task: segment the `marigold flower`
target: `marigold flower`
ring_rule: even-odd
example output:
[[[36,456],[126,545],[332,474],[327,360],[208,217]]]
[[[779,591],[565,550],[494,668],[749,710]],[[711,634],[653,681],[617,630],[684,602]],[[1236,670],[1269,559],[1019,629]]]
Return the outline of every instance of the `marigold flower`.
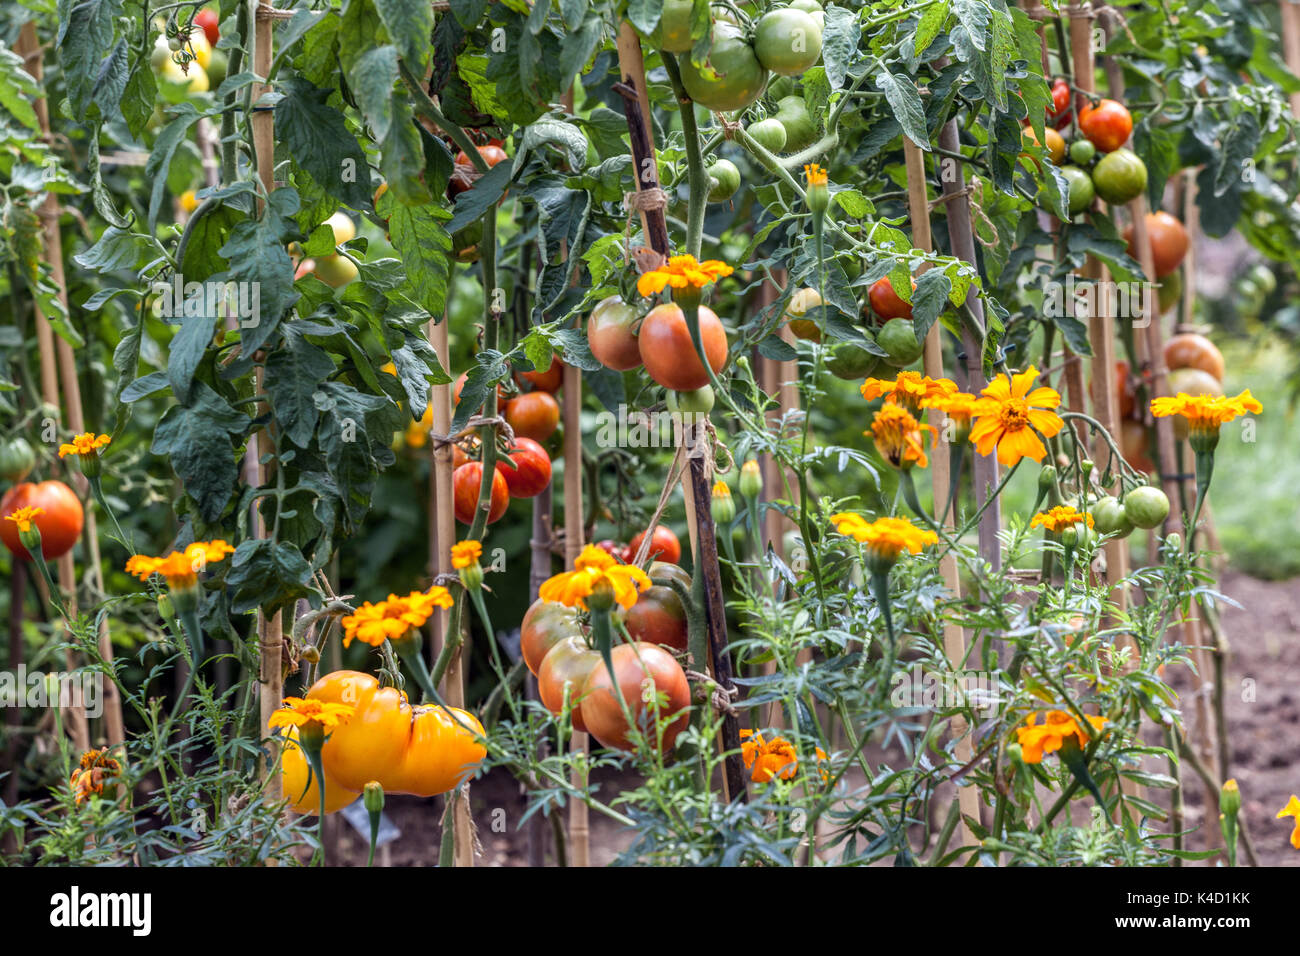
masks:
[[[948,379],[934,379],[915,371],[901,371],[895,379],[867,378],[860,388],[863,399],[870,401],[883,395],[886,403],[902,405],[914,416],[919,415],[920,409],[927,401],[954,394],[958,391],[955,383]]]
[[[45,509],[38,507],[22,507],[5,516],[5,520],[11,521],[17,524],[20,533],[26,533],[30,531],[36,517],[45,514]]]
[[[885,404],[875,415],[870,433],[880,454],[890,465],[899,470],[909,470],[914,464],[924,468],[928,465],[924,440],[925,432],[930,432],[933,441],[937,441],[937,432],[933,426],[919,423],[906,409],[899,405]]]
[[[803,168],[807,183],[810,187],[819,186],[825,187],[828,183],[828,171],[822,168],[819,164],[814,163],[812,164],[806,164]]]
[[[145,582],[152,574],[157,573],[164,577],[173,590],[186,590],[197,586],[197,574],[209,563],[222,561],[225,556],[234,553],[235,549],[222,539],[209,542],[193,542],[182,552],[174,551],[163,557],[152,557],[144,555],[135,555],[128,559],[124,570]]]
[[[112,439],[108,434],[101,434],[96,436],[89,432],[77,435],[73,438],[72,443],[61,443],[58,454],[61,459],[69,455],[86,455],[97,454],[98,449],[108,446]]]
[[[938,535],[930,530],[918,528],[905,518],[882,517],[870,522],[856,513],[839,513],[831,516],[831,520],[840,534],[851,537],[864,544],[879,558],[890,564],[896,561],[904,550],[918,554],[928,545],[938,543]]]
[[[1039,373],[1033,366],[1009,378],[1001,375],[982,390],[982,398],[975,402],[974,412],[977,417],[969,437],[981,455],[988,456],[996,449],[999,463],[1012,466],[1026,456],[1040,463],[1047,451],[1035,430],[1050,438],[1064,427],[1064,421],[1052,410],[1062,404],[1058,391],[1048,387],[1031,388]]]
[[[1024,726],[1016,730],[1017,738],[1022,750],[1022,760],[1027,763],[1041,763],[1043,756],[1061,749],[1066,739],[1073,736],[1081,748],[1089,742],[1089,734],[1085,728],[1081,728],[1074,717],[1065,711],[1053,710],[1046,713],[1044,724],[1036,724],[1036,714],[1029,715]],[[1106,722],[1106,718],[1085,715],[1094,730],[1101,731]]]
[[[1277,819],[1282,819],[1288,816],[1295,818],[1295,825],[1290,840],[1292,846],[1296,849],[1300,849],[1300,798],[1293,794],[1286,805],[1277,813]]]
[[[84,752],[81,756],[78,769],[70,776],[69,785],[74,795],[76,804],[80,805],[85,799],[92,795],[104,795],[106,786],[111,786],[113,779],[120,775],[122,769],[120,763],[109,755],[108,747]]]
[[[1085,523],[1090,529],[1094,524],[1093,515],[1081,513],[1071,506],[1056,506],[1045,512],[1038,513],[1031,519],[1030,528],[1041,526],[1051,533],[1057,533],[1074,524]]]
[[[453,569],[463,569],[479,562],[482,554],[482,546],[480,541],[469,539],[457,543],[451,547],[451,558]]]
[[[268,720],[268,728],[295,727],[301,730],[310,727],[323,730],[332,730],[341,724],[347,722],[355,713],[356,707],[350,704],[329,702],[310,698],[285,697],[282,707],[273,712]]]
[[[454,603],[450,592],[444,587],[435,585],[426,592],[413,591],[403,598],[391,593],[386,600],[376,603],[366,602],[352,614],[340,619],[344,629],[343,643],[345,648],[355,639],[371,646],[379,647],[387,640],[397,640],[411,630],[423,626],[436,608],[450,609]]]
[[[766,783],[775,778],[791,780],[797,773],[798,761],[797,752],[790,742],[779,736],[767,742],[761,734],[748,730],[740,730],[742,760],[746,768],[751,770],[751,779],[758,783]],[[826,760],[827,756],[821,747],[816,747],[815,752],[818,762]],[[827,771],[820,770],[823,780],[828,778]]]
[[[667,287],[675,289],[700,289],[734,273],[732,267],[718,260],[697,261],[693,255],[677,255],[669,258],[666,264],[657,269],[645,273],[639,277],[637,284],[638,293],[645,297],[655,295]]]
[[[589,610],[586,600],[598,586],[606,586],[612,589],[614,600],[624,608],[630,608],[636,603],[638,592],[650,588],[651,582],[647,574],[637,566],[621,564],[597,545],[587,544],[575,562],[574,570],[554,575],[541,585],[538,596],[544,600]]]
[[[1190,440],[1194,448],[1211,450],[1217,442],[1221,425],[1247,413],[1262,414],[1262,405],[1247,389],[1237,396],[1189,395],[1181,392],[1171,397],[1159,397],[1152,400],[1151,410],[1154,417],[1182,416],[1187,419]]]
[[[953,391],[926,397],[921,400],[921,407],[926,408],[934,408],[942,413],[952,422],[955,429],[953,440],[964,441],[969,435],[978,399],[974,395],[958,391]]]

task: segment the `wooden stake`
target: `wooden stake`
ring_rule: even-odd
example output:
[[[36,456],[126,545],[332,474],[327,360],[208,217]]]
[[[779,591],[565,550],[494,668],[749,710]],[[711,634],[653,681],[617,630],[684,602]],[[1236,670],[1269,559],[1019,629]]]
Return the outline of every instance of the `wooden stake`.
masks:
[[[573,366],[566,365],[563,372],[564,474],[564,519],[565,567],[572,568],[584,545],[582,486],[582,449],[580,415],[582,399],[581,371]],[[570,860],[573,866],[586,867],[590,865],[589,844],[589,809],[583,800],[570,800],[569,819]],[[572,753],[586,755],[590,747],[588,733],[574,732],[570,748]],[[586,788],[586,773],[574,771],[571,781],[575,787]]]
[[[1300,5],[1294,0],[1279,0],[1284,55],[1288,70],[1295,75],[1300,75]],[[1300,92],[1290,94],[1290,101],[1293,114],[1300,118]]]
[[[928,253],[933,251],[928,191],[922,150],[905,135],[903,140],[913,246]],[[980,820],[979,793],[974,786],[958,787],[958,796],[962,817],[959,826],[962,845],[973,846],[977,841],[966,819]],[[947,500],[951,477],[949,456],[937,449],[930,461],[936,515],[941,512],[941,503]],[[924,369],[927,376],[937,379],[944,377],[942,344],[939,322],[930,327],[924,342]],[[961,628],[953,622],[945,622],[942,642],[951,667],[962,667],[966,658],[966,643]],[[951,735],[955,741],[954,756],[960,764],[968,764],[974,756],[968,725],[964,717],[957,715],[950,720]],[[940,560],[940,571],[946,587],[956,600],[962,595],[956,556],[950,551]],[[929,409],[929,423],[941,434],[945,415],[937,409]],[[955,514],[950,509],[945,524],[950,529],[955,528]]]

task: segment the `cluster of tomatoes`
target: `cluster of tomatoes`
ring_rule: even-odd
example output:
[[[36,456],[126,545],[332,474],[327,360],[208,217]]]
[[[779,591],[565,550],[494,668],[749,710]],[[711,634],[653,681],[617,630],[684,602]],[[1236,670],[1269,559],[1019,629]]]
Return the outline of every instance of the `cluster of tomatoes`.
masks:
[[[315,257],[302,257],[301,247],[296,243],[292,243],[289,250],[296,263],[294,277],[295,281],[311,274],[333,288],[341,288],[357,278],[359,274],[358,266],[347,256],[334,253]],[[336,211],[325,221],[333,233],[335,248],[356,237],[356,226],[350,216],[341,211]]]
[[[25,481],[36,465],[36,455],[30,443],[20,435],[0,440],[0,477],[13,484],[0,499],[0,538],[11,553],[26,561],[30,556],[21,542],[17,523],[3,519],[23,508],[38,508],[43,510],[34,520],[34,524],[41,534],[41,550],[45,560],[55,560],[71,550],[80,536],[84,525],[84,511],[81,501],[69,486],[58,480],[31,482]]]
[[[615,676],[613,681],[578,612],[555,602],[536,600],[526,613],[521,625],[521,650],[526,665],[537,678],[539,699],[552,714],[561,714],[568,700],[574,730],[590,733],[602,746],[629,751],[632,726],[652,737],[656,704],[659,717],[675,717],[658,740],[664,752],[671,750],[679,733],[689,723],[690,688],[685,673],[672,652],[686,652],[688,640],[687,614],[680,598],[668,580],[690,589],[690,576],[674,562],[654,561],[648,570],[654,585],[640,593],[632,608],[615,610],[632,641],[614,646],[611,657]],[[616,682],[628,709],[626,714],[614,688]]]
[[[917,362],[922,357],[924,345],[915,335],[912,304],[899,295],[888,277],[882,277],[871,285],[861,309],[864,336],[886,354],[880,355],[855,342],[840,342],[831,349],[826,359],[827,368],[834,376],[847,380],[857,380],[872,376],[886,368],[903,369]],[[806,317],[809,311],[823,304],[822,296],[815,288],[807,287],[797,291],[789,300],[782,318],[796,338],[817,342],[822,340],[821,330],[814,321]]]
[[[401,690],[381,686],[375,676],[341,669],[321,677],[307,692],[307,698],[355,707],[351,717],[332,731],[321,752],[325,789],[325,813],[331,813],[352,803],[369,782],[379,782],[386,793],[402,793],[426,797],[447,792],[474,775],[487,752],[479,740],[484,732],[480,721],[468,711],[439,705],[413,706]],[[312,779],[308,785],[308,763],[293,731],[283,752],[281,766],[283,793],[296,813],[317,814],[319,807],[319,781]]]

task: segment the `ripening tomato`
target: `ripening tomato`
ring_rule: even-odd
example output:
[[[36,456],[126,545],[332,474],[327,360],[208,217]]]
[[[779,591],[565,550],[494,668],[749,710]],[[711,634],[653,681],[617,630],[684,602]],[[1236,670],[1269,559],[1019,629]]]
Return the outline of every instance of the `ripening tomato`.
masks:
[[[709,376],[695,349],[682,309],[670,301],[656,307],[643,319],[638,336],[640,356],[651,378],[665,388],[676,391],[690,391],[710,384]],[[721,372],[726,365],[728,350],[726,332],[716,314],[706,306],[698,307],[698,318],[704,353],[715,373]]]
[[[606,538],[596,543],[596,546],[604,551],[619,562],[626,563],[630,556],[628,546],[612,539]]]
[[[636,641],[657,645],[666,645],[680,651],[688,650],[688,628],[685,609],[676,591],[666,585],[656,583],[638,595],[636,603],[624,612],[623,623],[630,636]],[[688,589],[692,586],[690,576],[675,564],[656,562],[649,569],[652,580],[675,579]]]
[[[679,563],[681,556],[681,546],[677,535],[669,528],[661,524],[655,526],[648,552],[648,557],[652,560],[657,560],[673,564]],[[638,552],[646,533],[642,532],[633,538],[628,547],[629,555],[633,556]]]
[[[517,437],[526,437],[538,442],[545,442],[555,431],[559,425],[560,411],[558,401],[547,391],[534,391],[522,394],[511,400],[505,406],[504,417]]]
[[[281,754],[281,792],[289,801],[289,809],[299,814],[316,815],[320,810],[320,798],[319,779],[310,770],[309,761],[299,745],[297,728],[289,728]],[[333,813],[349,805],[357,799],[358,792],[346,789],[326,772],[325,777],[325,814]]]
[[[808,311],[824,304],[819,291],[811,286],[797,290],[789,301],[784,314],[790,331],[798,338],[819,343],[822,338],[821,330],[815,321],[805,317]]]
[[[453,406],[458,405],[461,397],[462,392],[467,380],[468,373],[461,373],[454,382],[452,389],[452,394]],[[504,389],[501,385],[497,385],[497,399],[499,408],[506,400],[506,394]]]
[[[582,633],[577,611],[556,602],[546,601],[539,598],[528,608],[520,625],[521,654],[530,672],[537,676],[542,662],[549,651],[562,640],[568,637],[581,637]]]
[[[597,664],[584,684],[581,709],[586,730],[606,747],[628,751],[632,749],[629,737],[631,731],[615,688],[615,680],[636,726],[652,745],[659,742],[663,752],[671,751],[678,735],[689,724],[690,687],[682,668],[671,654],[656,646],[644,643],[621,644],[612,650],[613,679],[598,654]],[[656,721],[671,718],[672,722],[665,726],[660,740]]]
[[[1136,408],[1136,391],[1130,373],[1129,363],[1123,360],[1115,362],[1115,376],[1119,415],[1121,419],[1131,418]]]
[[[482,463],[477,461],[470,461],[456,469],[453,473],[454,512],[457,520],[465,524],[472,524],[477,507],[482,479]],[[500,471],[494,470],[491,486],[488,520],[489,524],[498,520],[504,515],[509,503],[509,491],[505,478]]]
[[[1225,374],[1225,363],[1222,353],[1208,337],[1195,333],[1180,333],[1169,338],[1164,344],[1163,353],[1167,367],[1171,370],[1189,368],[1204,371],[1221,383]]]
[[[636,310],[617,296],[611,296],[596,304],[587,322],[587,334],[589,347],[594,357],[608,368],[618,371],[626,371],[640,366],[642,362],[636,328],[638,317]]]
[[[405,694],[393,687],[381,687],[373,676],[355,671],[341,670],[324,675],[307,691],[307,697],[327,702],[349,704],[355,708],[353,715],[332,731],[322,750],[322,763],[328,777],[348,789],[362,791],[368,781],[377,780],[382,783],[388,772],[400,762],[405,750],[409,727],[411,708]]]
[[[202,29],[210,45],[214,48],[220,38],[219,27],[219,16],[216,10],[209,9],[202,9],[194,16],[193,23]]]
[[[553,355],[549,368],[544,371],[525,371],[517,373],[517,379],[531,384],[534,388],[554,394],[562,386],[564,367],[558,356]]]
[[[41,534],[41,549],[43,557],[48,560],[56,559],[71,550],[82,533],[85,512],[75,493],[65,483],[55,480],[36,483],[22,482],[9,489],[0,500],[0,538],[12,553],[25,561],[31,558],[20,540],[17,524],[4,518],[23,507],[41,508],[45,512],[34,519],[34,524]]]
[[[1090,104],[1086,105],[1081,109],[1079,117],[1079,129],[1100,151],[1108,153],[1123,147],[1131,135],[1133,128],[1133,121],[1129,110],[1120,103],[1111,99],[1101,99],[1095,107]]]
[[[1154,471],[1155,467],[1148,454],[1148,442],[1146,429],[1142,423],[1134,420],[1125,420],[1121,423],[1120,436],[1120,445],[1123,456],[1128,464],[1140,472],[1149,473]]]
[[[1064,116],[1070,104],[1071,94],[1068,82],[1062,78],[1056,78],[1053,83],[1051,90],[1052,98],[1052,106],[1049,112],[1049,117],[1054,119]]]
[[[1151,249],[1156,278],[1161,279],[1176,271],[1183,260],[1189,248],[1189,236],[1183,224],[1175,217],[1163,210],[1146,215],[1146,232]],[[1129,255],[1136,259],[1140,258],[1135,243],[1134,227],[1131,223],[1124,231],[1124,238],[1127,244]]]
[[[912,319],[913,310],[911,303],[905,301],[898,295],[887,277],[883,277],[871,285],[869,292],[869,300],[872,310],[883,320],[898,318]]]
[[[411,710],[404,751],[400,761],[379,779],[386,791],[426,797],[448,792],[473,775],[486,754],[486,749],[479,740],[484,734],[484,727],[474,715],[461,709],[435,704],[415,707]]]
[[[538,694],[543,705],[553,714],[558,715],[562,710],[566,692],[566,687],[572,710],[573,729],[586,733],[587,727],[579,705],[587,679],[601,662],[600,654],[589,646],[581,636],[574,635],[562,639],[547,652],[537,672]]]
[[[544,448],[537,442],[524,436],[515,439],[515,447],[508,456],[514,467],[499,459],[495,462],[495,467],[505,480],[510,496],[514,498],[531,498],[539,494],[550,484],[552,472],[551,460]]]
[[[508,158],[506,153],[500,146],[489,144],[477,147],[478,152],[490,169]],[[475,168],[469,156],[462,149],[455,157],[454,163]]]

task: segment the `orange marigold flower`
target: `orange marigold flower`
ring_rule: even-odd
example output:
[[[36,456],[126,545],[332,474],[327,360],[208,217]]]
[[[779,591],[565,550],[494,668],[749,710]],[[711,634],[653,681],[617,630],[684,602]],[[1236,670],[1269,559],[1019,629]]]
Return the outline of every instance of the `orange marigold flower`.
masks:
[[[482,547],[479,541],[470,539],[459,542],[451,548],[451,559],[453,568],[458,569],[467,568],[478,563],[482,555]]]
[[[1296,821],[1290,840],[1292,846],[1296,849],[1300,849],[1300,798],[1293,794],[1286,805],[1277,813],[1277,820],[1290,816]]]
[[[1071,506],[1056,506],[1045,512],[1038,513],[1031,519],[1030,528],[1042,526],[1049,532],[1057,533],[1074,524],[1085,523],[1090,529],[1094,524],[1093,515],[1081,513]]]
[[[976,404],[979,400],[974,395],[958,391],[953,391],[926,397],[921,400],[922,408],[933,408],[943,413],[955,426],[958,436],[965,437],[969,432],[976,409]]]
[[[120,775],[122,769],[120,763],[109,755],[108,747],[86,751],[81,755],[78,768],[70,777],[69,784],[78,805],[91,795],[104,795],[106,785],[111,787],[113,779]]]
[[[869,401],[884,395],[886,403],[902,405],[916,417],[926,401],[957,393],[957,385],[949,379],[934,379],[915,371],[901,371],[894,380],[867,378],[859,389],[863,398]]]
[[[700,289],[732,274],[734,268],[718,260],[697,261],[693,255],[677,255],[669,258],[666,264],[639,277],[636,287],[640,295],[647,297],[657,294],[667,287],[675,289]]]
[[[1027,763],[1040,763],[1044,755],[1060,750],[1066,739],[1073,736],[1081,748],[1090,740],[1087,729],[1081,728],[1074,717],[1065,711],[1053,710],[1046,713],[1044,724],[1036,724],[1036,715],[1032,714],[1027,718],[1026,725],[1016,730],[1018,741],[1022,749],[1022,759]],[[1094,730],[1100,731],[1107,722],[1106,718],[1085,715]]]
[[[108,434],[101,434],[96,436],[89,432],[77,435],[73,438],[72,443],[61,443],[58,454],[61,459],[69,455],[85,455],[96,454],[100,448],[108,446],[112,439]]]
[[[352,614],[340,619],[344,629],[343,643],[346,649],[354,639],[378,648],[387,640],[398,640],[409,631],[423,626],[436,608],[450,609],[454,603],[450,592],[444,587],[435,585],[426,592],[413,591],[403,598],[391,593],[386,600],[376,603],[366,602]]]
[[[597,545],[587,544],[575,562],[574,570],[554,575],[541,585],[538,597],[570,607],[589,609],[586,600],[598,586],[611,588],[615,602],[625,608],[630,608],[636,603],[638,592],[650,588],[651,582],[647,574],[637,566],[621,564]]]
[[[822,168],[819,164],[814,163],[804,165],[804,172],[808,186],[827,186],[828,182],[828,171]]]
[[[18,525],[19,533],[25,533],[31,530],[35,518],[46,513],[44,509],[39,507],[22,507],[5,516],[5,520],[13,522]]]
[[[767,742],[762,734],[747,730],[740,730],[742,760],[746,768],[751,770],[751,779],[758,783],[766,783],[775,778],[790,780],[797,774],[798,757],[794,746],[784,738],[778,736]],[[821,747],[815,747],[815,754],[819,763],[828,758]],[[823,781],[829,776],[825,770],[821,770]]]
[[[128,559],[124,570],[145,582],[152,574],[157,573],[164,577],[172,589],[183,590],[197,586],[197,574],[203,570],[208,563],[219,562],[236,550],[224,540],[218,539],[210,542],[193,542],[182,552],[174,551],[163,557],[152,557],[144,555],[135,555]]]
[[[332,730],[352,717],[357,709],[351,704],[329,702],[310,698],[287,697],[283,701],[282,707],[273,712],[268,721],[268,728],[302,728],[309,725],[324,730]]]
[[[1010,377],[999,376],[982,391],[982,398],[975,402],[974,412],[977,417],[969,437],[981,455],[991,455],[996,448],[999,463],[1012,466],[1026,456],[1039,463],[1046,454],[1046,449],[1035,430],[1050,438],[1064,427],[1064,421],[1053,410],[1061,404],[1061,396],[1054,389],[1043,386],[1031,388],[1039,373],[1033,366],[1025,371]]]
[[[880,454],[893,467],[900,470],[910,469],[914,464],[924,468],[928,465],[924,440],[925,432],[929,432],[933,441],[937,441],[937,432],[931,425],[919,423],[902,405],[885,404],[875,415],[870,433]]]
[[[1165,417],[1180,415],[1188,419],[1189,431],[1217,431],[1221,425],[1247,413],[1262,414],[1262,405],[1248,389],[1235,397],[1230,396],[1190,395],[1180,392],[1176,396],[1154,398],[1151,403],[1152,414],[1156,417]]]
[[[919,553],[928,545],[938,543],[938,535],[930,530],[918,528],[905,518],[882,517],[870,522],[855,513],[839,513],[831,516],[831,520],[839,533],[851,537],[864,544],[880,558],[892,563],[906,550],[912,553]]]

